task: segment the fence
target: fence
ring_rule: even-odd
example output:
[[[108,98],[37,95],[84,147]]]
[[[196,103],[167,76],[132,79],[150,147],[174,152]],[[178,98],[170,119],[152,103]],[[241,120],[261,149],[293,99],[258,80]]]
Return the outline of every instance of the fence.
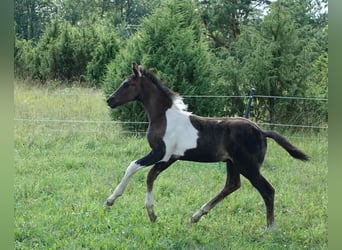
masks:
[[[15,117],[15,122],[23,123],[46,124],[94,124],[101,125],[105,124],[110,125],[141,125],[147,127],[148,122],[126,121],[100,120],[89,120],[67,119],[47,119],[36,117]],[[251,89],[249,96],[230,96],[224,95],[220,96],[202,95],[185,95],[182,97],[186,99],[189,98],[243,98],[247,100],[247,103],[245,113],[245,117],[248,117],[251,106],[252,98],[268,98],[283,99],[302,100],[306,100],[328,102],[328,99],[324,98],[308,97],[297,97],[275,96],[254,95],[254,89]],[[327,130],[329,126],[320,126],[304,124],[288,124],[274,123],[258,122],[257,124],[263,126],[267,126],[287,128],[315,129],[320,130]],[[60,93],[56,92],[50,93],[39,93],[41,92],[34,93],[30,92],[31,95],[48,95],[52,96],[75,97],[80,98],[86,96],[97,98],[105,98],[105,96],[101,94],[89,94],[67,93]],[[121,133],[138,134],[142,133],[146,133],[145,130],[140,130],[136,131],[130,130],[122,130]],[[102,132],[102,129],[97,129],[93,130],[83,130],[83,132],[93,133]],[[51,131],[59,131],[59,129],[51,129]],[[18,93],[19,95],[22,93]]]

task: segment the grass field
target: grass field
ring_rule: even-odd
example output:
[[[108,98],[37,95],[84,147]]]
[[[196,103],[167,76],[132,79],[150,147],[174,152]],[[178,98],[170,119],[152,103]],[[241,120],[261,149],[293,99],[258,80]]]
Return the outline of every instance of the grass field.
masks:
[[[123,134],[117,125],[109,123],[75,123],[70,120],[110,121],[109,110],[98,90],[80,88],[26,87],[22,84],[15,83],[15,147],[14,151],[15,165],[15,249],[235,249],[327,249],[327,176],[328,168],[327,164],[328,144],[326,132],[288,135],[292,142],[311,156],[311,162],[305,163],[295,160],[270,139],[268,151],[262,171],[264,175],[276,189],[275,200],[275,228],[269,232],[265,230],[265,208],[262,198],[246,179],[242,178],[242,188],[224,200],[195,225],[188,222],[192,214],[211,198],[223,187],[225,180],[225,167],[222,163],[212,164],[204,164],[185,162],[177,162],[157,179],[154,190],[155,208],[158,218],[156,223],[150,223],[144,206],[146,189],[145,180],[148,169],[141,170],[132,178],[123,196],[118,199],[111,209],[104,209],[103,203],[121,179],[126,168],[131,161],[140,157],[149,151],[148,144],[144,137]],[[49,118],[49,122],[36,121]],[[69,120],[65,123],[58,120]]]

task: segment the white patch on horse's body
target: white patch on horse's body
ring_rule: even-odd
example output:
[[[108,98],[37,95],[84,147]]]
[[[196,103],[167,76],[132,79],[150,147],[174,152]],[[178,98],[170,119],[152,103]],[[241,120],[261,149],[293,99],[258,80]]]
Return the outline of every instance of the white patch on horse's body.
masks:
[[[190,118],[191,113],[185,111],[186,106],[185,105],[180,98],[177,98],[173,105],[166,112],[166,130],[163,139],[166,147],[166,151],[164,156],[161,161],[168,161],[172,155],[179,156],[183,156],[186,150],[192,149],[197,147],[198,131],[191,123]]]
[[[188,108],[187,103],[186,105],[183,101],[183,98],[180,96],[175,96],[173,99],[173,103],[175,107],[182,111],[187,112],[187,106]]]

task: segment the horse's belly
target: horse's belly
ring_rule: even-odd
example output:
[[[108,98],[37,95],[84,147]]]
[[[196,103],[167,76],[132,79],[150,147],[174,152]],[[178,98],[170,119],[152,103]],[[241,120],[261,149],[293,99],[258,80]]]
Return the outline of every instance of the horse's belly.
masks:
[[[183,160],[189,161],[204,162],[215,162],[226,161],[231,158],[228,152],[219,149],[209,148],[205,149],[201,148],[195,148],[186,151],[183,156],[178,159]]]

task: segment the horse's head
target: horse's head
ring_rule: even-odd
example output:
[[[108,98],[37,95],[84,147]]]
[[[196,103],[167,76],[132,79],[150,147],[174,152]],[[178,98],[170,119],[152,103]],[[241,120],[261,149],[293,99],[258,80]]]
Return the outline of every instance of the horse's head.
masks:
[[[130,101],[136,100],[139,99],[139,96],[141,92],[141,83],[142,75],[137,64],[133,62],[132,65],[133,74],[131,75],[123,81],[119,88],[112,94],[110,96],[107,100],[108,105],[112,108],[114,108],[124,104]]]

